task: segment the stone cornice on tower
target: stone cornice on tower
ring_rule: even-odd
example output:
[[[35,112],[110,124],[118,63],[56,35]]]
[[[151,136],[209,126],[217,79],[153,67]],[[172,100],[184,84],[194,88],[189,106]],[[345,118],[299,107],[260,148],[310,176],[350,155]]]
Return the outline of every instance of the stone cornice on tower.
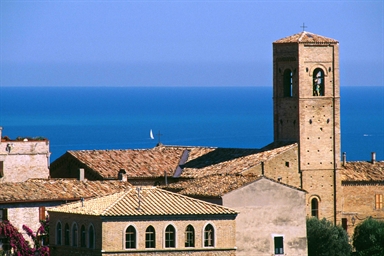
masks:
[[[302,31],[302,32],[283,38],[275,41],[274,44],[281,43],[303,43],[322,44],[336,44],[340,43],[337,40],[319,35],[311,33],[306,31]]]

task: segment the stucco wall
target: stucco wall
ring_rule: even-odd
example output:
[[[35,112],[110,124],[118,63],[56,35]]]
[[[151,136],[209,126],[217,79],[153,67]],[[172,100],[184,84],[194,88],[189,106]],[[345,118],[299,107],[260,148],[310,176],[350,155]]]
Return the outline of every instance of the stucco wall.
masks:
[[[274,254],[274,236],[284,236],[284,255],[307,255],[306,224],[305,199],[305,192],[297,190],[281,184],[265,179],[261,179],[227,194],[223,196],[223,205],[236,210],[240,212],[236,219],[236,235],[237,255],[250,256],[248,255],[269,256]]]

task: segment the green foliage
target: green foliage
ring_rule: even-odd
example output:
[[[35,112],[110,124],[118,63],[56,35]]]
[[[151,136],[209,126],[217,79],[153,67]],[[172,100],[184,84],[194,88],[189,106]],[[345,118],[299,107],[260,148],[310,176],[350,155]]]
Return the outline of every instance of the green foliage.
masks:
[[[319,220],[316,218],[308,218],[307,221],[307,228],[308,250],[308,256],[349,256],[351,253],[351,247],[348,241],[348,236],[345,230],[340,226],[335,226],[330,222],[325,219]]]
[[[384,255],[384,222],[376,220],[369,218],[356,226],[353,237],[353,245],[356,251],[356,255],[361,256],[380,256]]]

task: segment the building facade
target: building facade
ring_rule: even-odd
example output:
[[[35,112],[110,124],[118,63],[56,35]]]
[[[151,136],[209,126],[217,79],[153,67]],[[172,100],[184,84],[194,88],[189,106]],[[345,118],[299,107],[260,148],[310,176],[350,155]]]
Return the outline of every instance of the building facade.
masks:
[[[198,256],[207,255],[236,255],[235,240],[237,212],[228,208],[208,203],[153,187],[136,187],[125,192],[65,205],[49,210],[51,224],[50,243],[50,255],[194,255]]]
[[[0,183],[5,182],[23,182],[30,178],[49,178],[49,165],[50,158],[49,140],[42,138],[18,138],[14,141],[7,137],[2,137],[2,127],[0,127]]]

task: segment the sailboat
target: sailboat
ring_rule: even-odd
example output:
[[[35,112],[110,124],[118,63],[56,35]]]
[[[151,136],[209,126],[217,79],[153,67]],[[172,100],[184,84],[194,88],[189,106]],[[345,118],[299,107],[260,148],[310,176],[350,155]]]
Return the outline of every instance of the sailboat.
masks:
[[[153,139],[154,139],[153,133],[151,128],[150,133],[150,138]]]

